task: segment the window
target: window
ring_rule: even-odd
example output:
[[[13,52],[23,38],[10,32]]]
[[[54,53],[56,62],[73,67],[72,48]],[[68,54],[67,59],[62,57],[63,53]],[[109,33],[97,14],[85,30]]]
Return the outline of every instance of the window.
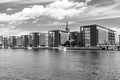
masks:
[[[85,46],[90,46],[90,28],[84,28],[84,38]]]

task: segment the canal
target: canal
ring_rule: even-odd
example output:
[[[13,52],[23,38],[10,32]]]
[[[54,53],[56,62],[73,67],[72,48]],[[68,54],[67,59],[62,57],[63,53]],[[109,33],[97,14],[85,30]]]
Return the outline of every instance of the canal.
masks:
[[[46,50],[33,50],[15,49],[1,49],[0,52],[0,80],[120,80],[120,52],[118,51],[106,51],[88,50],[72,51],[62,52],[64,51]]]

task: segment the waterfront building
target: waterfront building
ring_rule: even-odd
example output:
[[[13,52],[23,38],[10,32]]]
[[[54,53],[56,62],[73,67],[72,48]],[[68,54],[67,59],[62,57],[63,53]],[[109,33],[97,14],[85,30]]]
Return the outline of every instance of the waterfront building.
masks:
[[[3,36],[0,36],[0,48],[4,47],[3,46]]]
[[[31,44],[29,44],[33,46],[31,47],[39,47],[39,39],[40,33],[38,32],[33,32],[35,33],[30,33]]]
[[[8,43],[10,47],[16,47],[16,36],[10,36],[9,38],[9,42]]]
[[[24,47],[28,47],[29,45],[29,35],[22,35],[21,38],[21,43],[22,45],[20,46]]]
[[[45,33],[45,46],[48,47],[48,33]]]
[[[18,47],[22,47],[22,37],[21,36],[17,36],[16,39],[16,46]]]
[[[48,43],[49,47],[59,47],[60,45],[64,45],[65,42],[69,40],[69,33],[65,31],[59,30],[52,30],[48,32]]]
[[[81,31],[83,38],[82,36],[82,40],[84,44],[84,46],[91,46],[106,45],[114,45],[115,43],[115,31],[101,26],[99,25],[94,24],[96,25],[91,25],[81,26],[80,29],[80,33]]]
[[[4,37],[3,40],[3,42],[4,48],[8,48],[8,37]]]
[[[39,46],[46,46],[47,48],[48,44],[48,33],[40,33],[39,36]]]
[[[82,41],[82,36],[80,32],[74,31],[75,32],[70,32],[70,40],[74,40],[75,41],[75,45],[78,46],[83,46]]]

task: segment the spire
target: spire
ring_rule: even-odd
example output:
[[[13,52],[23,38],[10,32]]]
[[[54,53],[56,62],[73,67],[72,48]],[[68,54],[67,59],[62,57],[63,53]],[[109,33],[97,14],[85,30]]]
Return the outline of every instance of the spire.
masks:
[[[66,30],[64,31],[69,32],[69,26],[68,21],[67,19],[66,26]]]
[[[68,25],[68,21],[67,19],[66,26],[66,27],[70,26]]]

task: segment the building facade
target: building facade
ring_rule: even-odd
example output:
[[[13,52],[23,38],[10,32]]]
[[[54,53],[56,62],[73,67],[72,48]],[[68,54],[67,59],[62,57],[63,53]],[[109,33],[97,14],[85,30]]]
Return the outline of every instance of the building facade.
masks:
[[[70,40],[74,40],[77,47],[78,45],[79,47],[84,45],[82,43],[82,37],[81,39],[82,36],[80,32],[74,31],[76,32],[70,32]]]
[[[3,40],[4,48],[8,48],[8,40],[9,38],[8,37],[4,37]]]
[[[22,47],[22,37],[21,36],[17,36],[16,39],[16,46],[18,47]]]
[[[4,47],[3,46],[3,36],[0,36],[0,48]]]
[[[29,45],[29,35],[22,35],[21,37],[21,41],[22,47],[28,47]]]
[[[91,46],[106,45],[111,45],[115,44],[115,31],[112,30],[101,26],[99,25],[94,24],[96,25],[92,25],[82,26],[80,28],[80,32],[81,32],[83,37],[82,38],[82,39],[84,46]]]
[[[45,47],[46,46],[47,48],[48,44],[48,33],[40,33],[39,36],[39,46],[44,46]]]
[[[30,45],[33,47],[39,47],[39,39],[40,33],[38,32],[33,32],[35,33],[30,33],[30,41],[31,41]]]
[[[59,30],[52,30],[48,32],[48,43],[49,47],[59,47],[60,45],[64,45],[65,42],[69,40],[69,33],[65,31]]]
[[[9,47],[15,47],[16,45],[16,36],[10,36],[8,41]]]

